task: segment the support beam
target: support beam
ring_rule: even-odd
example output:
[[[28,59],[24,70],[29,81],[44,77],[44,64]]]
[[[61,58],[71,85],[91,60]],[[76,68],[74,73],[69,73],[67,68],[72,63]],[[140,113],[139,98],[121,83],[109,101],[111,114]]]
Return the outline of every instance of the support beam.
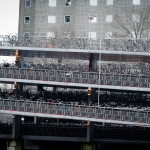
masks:
[[[23,150],[23,148],[22,141],[20,140],[8,140],[7,143],[7,150]]]
[[[21,93],[22,95],[23,89],[23,84],[21,83],[16,83],[16,95],[19,100],[20,98]]]
[[[38,123],[37,122],[37,118],[38,117],[34,116],[34,124]]]
[[[38,85],[37,87],[37,91],[43,91],[43,85]]]
[[[12,134],[12,138],[15,139],[19,139],[21,135],[21,116],[17,115],[13,115],[13,123]]]
[[[96,144],[94,143],[83,143],[81,146],[81,150],[96,150]]]
[[[98,54],[94,54],[92,53],[90,54],[89,63],[89,71],[94,72],[98,71],[97,70],[97,66]]]
[[[87,121],[87,142],[92,142],[93,140],[94,127],[93,122]]]

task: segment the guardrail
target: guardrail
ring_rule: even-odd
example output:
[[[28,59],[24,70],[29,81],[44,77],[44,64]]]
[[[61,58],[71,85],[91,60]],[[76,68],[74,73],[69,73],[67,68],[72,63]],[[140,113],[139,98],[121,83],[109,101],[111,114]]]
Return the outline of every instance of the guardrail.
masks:
[[[103,85],[120,86],[133,87],[150,88],[150,76],[148,75],[144,75],[138,74],[140,75],[128,74],[103,73],[99,74],[98,72],[69,72],[56,70],[42,69],[36,69],[16,68],[6,68],[2,67],[4,68],[0,68],[0,78],[4,78],[21,79],[32,80],[51,81],[61,82],[76,83],[88,84]]]
[[[10,46],[29,47],[33,47],[52,48],[57,48],[76,49],[96,50],[103,50],[122,51],[149,52],[150,50],[150,39],[140,39],[136,40],[130,39],[98,39],[82,38],[78,38],[56,37],[50,37],[50,38],[42,36],[43,37],[36,36],[32,36],[26,37],[18,35],[0,35],[0,46]]]
[[[16,100],[2,99],[4,100],[0,100],[0,110],[3,110],[4,112],[9,110],[10,111],[15,114],[15,112],[24,112],[24,116],[27,111],[29,116],[31,112],[32,113],[38,113],[44,116],[46,114],[57,115],[54,117],[65,116],[69,116],[76,117],[80,120],[81,119],[86,118],[86,120],[90,120],[94,118],[95,121],[100,120],[98,122],[103,120],[105,123],[105,120],[109,121],[110,119],[112,123],[114,123],[119,122],[123,124],[142,124],[140,125],[145,124],[150,125],[150,110],[125,108],[102,107],[94,106],[93,106],[71,105],[63,103],[51,103],[36,101],[32,101]]]

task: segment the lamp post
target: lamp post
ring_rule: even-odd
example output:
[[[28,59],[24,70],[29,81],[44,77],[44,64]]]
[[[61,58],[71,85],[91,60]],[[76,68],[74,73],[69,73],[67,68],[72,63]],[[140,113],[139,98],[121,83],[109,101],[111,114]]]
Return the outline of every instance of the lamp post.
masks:
[[[88,17],[90,24],[90,34],[89,35],[91,41],[91,23],[94,18],[95,17],[91,15]],[[88,97],[89,101],[88,99],[90,105],[91,101],[91,87],[88,87]]]
[[[101,71],[101,52],[99,55],[99,87],[100,85],[100,79],[101,75],[100,77]],[[99,104],[100,98],[99,99],[100,93],[100,86],[98,89],[98,106],[99,108]]]
[[[93,20],[95,16],[94,15],[90,15],[88,18],[90,23],[90,36],[89,36],[91,40],[91,26],[92,20]]]

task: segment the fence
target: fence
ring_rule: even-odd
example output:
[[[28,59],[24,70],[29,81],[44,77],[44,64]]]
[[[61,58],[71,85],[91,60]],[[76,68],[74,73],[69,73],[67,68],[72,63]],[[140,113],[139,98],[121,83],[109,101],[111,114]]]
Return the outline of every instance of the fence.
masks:
[[[72,49],[76,49],[103,50],[122,51],[130,51],[145,52],[149,52],[150,50],[150,39],[140,39],[136,40],[132,39],[99,39],[79,38],[75,38],[57,37],[53,37],[47,38],[49,37],[43,37],[33,36],[27,37],[16,35],[0,35],[0,46],[10,46],[29,47],[33,47],[52,48],[59,48]]]
[[[2,99],[4,100],[0,100],[0,109],[3,110],[9,110],[15,112],[15,111],[22,112],[28,112],[44,114],[50,114],[68,116],[74,116],[82,119],[83,118],[87,118],[87,120],[92,118],[97,119],[108,120],[117,121],[133,123],[143,123],[150,124],[150,112],[149,110],[139,109],[127,108],[123,107],[121,108],[103,107],[91,106],[73,105],[62,103],[50,103],[38,101],[32,101],[16,100],[12,100]]]
[[[59,70],[40,69],[36,69],[16,68],[6,68],[2,67],[1,69],[0,67],[0,78],[6,78],[21,79],[32,80],[51,81],[61,82],[76,83],[102,85],[120,86],[133,87],[138,87],[149,88],[150,86],[150,77],[147,75],[143,75],[139,74],[135,75],[131,74],[104,73],[99,74],[98,72],[73,72],[69,73],[65,71]]]

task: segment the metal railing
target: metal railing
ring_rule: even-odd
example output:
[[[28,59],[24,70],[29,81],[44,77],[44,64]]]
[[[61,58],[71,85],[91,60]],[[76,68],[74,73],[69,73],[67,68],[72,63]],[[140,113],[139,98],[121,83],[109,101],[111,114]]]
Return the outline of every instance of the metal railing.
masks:
[[[136,87],[150,88],[150,76],[148,75],[144,75],[138,74],[140,75],[128,74],[120,74],[105,73],[101,73],[100,76],[98,72],[68,72],[60,70],[38,69],[17,68],[7,68],[3,67],[1,68],[0,69],[0,78],[4,78],[21,79],[32,80],[51,81],[61,82],[76,83],[88,84],[101,85],[121,86]],[[100,83],[99,81],[100,79]]]
[[[19,124],[21,127],[21,131],[20,135],[22,136],[22,139],[24,135],[37,136],[47,136],[66,137],[76,137],[85,138],[86,141],[87,133],[87,129],[88,125],[86,124],[77,124],[75,125],[74,123],[70,124],[67,123],[67,124],[61,122],[59,123],[46,123],[44,122],[35,124],[35,123],[22,122]],[[150,132],[150,128],[141,127],[137,127],[125,125],[118,125],[114,126],[114,124],[112,124],[109,126],[107,126],[107,124],[104,126],[98,123],[93,125],[93,138],[94,140],[104,138],[107,140],[107,138],[110,139],[119,139],[138,140],[142,141],[145,140],[150,140],[150,135],[149,137]],[[0,123],[0,134],[3,135],[10,135],[12,138],[12,132],[13,124],[4,123]]]
[[[42,124],[44,125],[40,124],[33,124],[35,123],[31,124],[32,123],[28,124],[25,123],[21,124],[21,134],[23,135],[46,136],[52,136],[69,137],[80,137],[85,138],[87,135],[87,126],[71,126],[69,125],[70,126],[63,124],[65,125],[61,125],[61,123],[57,125],[58,124]]]
[[[141,123],[150,124],[150,110],[146,109],[142,109],[124,108],[126,107],[119,108],[107,107],[87,106],[77,105],[73,105],[62,103],[51,103],[36,101],[13,100],[11,100],[7,99],[4,99],[0,100],[0,110],[7,110],[11,111],[15,114],[16,110],[18,112],[26,112],[39,113],[44,115],[45,114],[57,115],[58,119],[60,115],[67,116],[78,117],[79,120],[85,118],[91,120],[89,119],[93,118],[96,120],[100,119],[105,120],[110,120],[115,122],[116,121],[133,123]]]
[[[127,126],[120,127],[116,126],[116,127],[111,126],[109,127],[105,126],[107,127],[102,126],[102,127],[95,126],[94,131],[94,138],[96,139],[101,138],[118,139],[139,140],[150,140],[150,135],[149,137],[150,132],[150,128],[143,128],[139,127]]]
[[[0,134],[7,134],[11,135],[12,134],[12,130],[13,126],[12,128],[13,125],[12,124],[4,123],[0,123]]]
[[[98,39],[80,38],[76,38],[56,37],[50,37],[50,38],[42,36],[43,37],[33,36],[27,37],[16,35],[0,35],[0,46],[10,46],[29,47],[33,47],[52,48],[58,48],[73,49],[77,49],[96,50],[105,50],[120,51],[145,52],[149,52],[150,50],[150,39],[140,39],[136,40],[130,39]]]

